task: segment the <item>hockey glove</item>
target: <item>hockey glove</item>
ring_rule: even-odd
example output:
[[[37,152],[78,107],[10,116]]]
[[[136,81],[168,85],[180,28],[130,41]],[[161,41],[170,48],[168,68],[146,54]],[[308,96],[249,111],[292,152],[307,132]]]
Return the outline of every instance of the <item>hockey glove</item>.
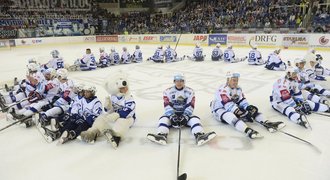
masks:
[[[250,117],[251,116],[253,118],[255,118],[258,114],[258,108],[256,106],[250,105],[249,106],[248,105],[246,109],[248,112]]]
[[[185,125],[180,122],[184,119],[180,117],[175,114],[172,115],[168,118],[171,120],[172,126],[172,127],[176,128],[180,128]]]
[[[235,112],[234,110],[234,115],[239,119],[244,118],[248,115],[248,111],[242,110],[244,109],[236,108]]]
[[[312,110],[307,101],[304,101],[296,104],[298,105],[295,107],[296,112],[298,112],[300,114],[307,114],[305,115],[311,114],[311,112]]]
[[[42,95],[41,95],[37,92],[36,91],[32,91],[28,96],[28,101],[31,103],[33,103],[37,101],[42,99]]]

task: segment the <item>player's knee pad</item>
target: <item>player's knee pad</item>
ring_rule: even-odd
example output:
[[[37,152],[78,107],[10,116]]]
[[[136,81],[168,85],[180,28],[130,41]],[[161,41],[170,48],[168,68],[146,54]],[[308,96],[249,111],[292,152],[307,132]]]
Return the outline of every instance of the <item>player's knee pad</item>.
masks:
[[[225,123],[226,124],[230,124],[232,125],[234,121],[238,118],[231,112],[228,112],[226,111],[222,113],[220,117],[221,122]]]

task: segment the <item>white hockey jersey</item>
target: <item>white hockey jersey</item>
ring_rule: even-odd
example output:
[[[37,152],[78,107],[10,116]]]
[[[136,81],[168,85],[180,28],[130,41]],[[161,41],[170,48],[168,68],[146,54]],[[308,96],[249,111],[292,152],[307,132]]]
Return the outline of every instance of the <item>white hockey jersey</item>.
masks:
[[[112,52],[110,55],[110,60],[111,64],[119,64],[120,60],[120,56],[118,52]]]
[[[96,67],[96,62],[95,58],[93,54],[85,54],[82,59],[79,60],[80,65],[80,69],[83,70],[91,70],[96,69],[97,65]]]
[[[253,65],[259,64],[263,63],[262,57],[260,52],[258,50],[254,49],[252,49],[249,53],[248,60],[248,64]]]
[[[178,114],[183,114],[192,115],[194,109],[195,103],[195,95],[193,89],[190,88],[186,86],[183,89],[179,90],[174,86],[165,90],[163,94],[164,105],[165,111],[165,115],[169,116],[175,113]]]
[[[217,60],[222,59],[223,53],[221,49],[217,47],[215,47],[212,51],[212,55],[211,56],[212,60],[217,59]]]
[[[212,112],[216,112],[219,109],[224,109],[229,112],[234,112],[237,108],[244,109],[249,105],[246,99],[245,98],[241,88],[240,87],[236,88],[231,88],[226,84],[224,84],[220,86],[215,93],[215,97],[212,104],[213,104],[211,108]]]
[[[153,60],[163,60],[164,58],[164,51],[162,50],[163,49],[157,48],[153,56],[152,57]]]
[[[115,112],[119,114],[120,118],[128,118],[132,117],[133,119],[137,118],[135,116],[135,110],[136,104],[134,100],[132,95],[128,95],[122,96],[111,95],[110,98],[112,105],[112,109],[109,110],[111,114],[111,112]]]
[[[123,64],[126,64],[131,63],[131,56],[128,51],[123,51],[121,58]]]
[[[48,68],[52,68],[56,70],[63,68],[64,68],[64,61],[62,57],[57,57],[59,58],[54,58],[49,61],[46,66]]]
[[[136,49],[134,53],[133,54],[133,61],[136,62],[142,62],[143,61],[143,57],[142,52],[140,49]]]
[[[224,61],[227,62],[234,62],[235,60],[235,54],[233,50],[232,49],[228,49],[228,47],[224,52]]]
[[[283,77],[279,79],[273,84],[272,96],[270,98],[271,102],[278,103],[282,102],[292,107],[295,107],[296,105],[296,101],[303,101],[303,98],[301,90],[299,88],[298,82],[295,80],[289,80],[285,77]]]
[[[167,62],[171,62],[176,59],[177,55],[178,54],[174,51],[175,50],[171,48],[167,48],[165,51],[165,61]]]
[[[193,51],[193,57],[195,58],[199,58],[203,57],[203,49],[200,47],[195,47]]]

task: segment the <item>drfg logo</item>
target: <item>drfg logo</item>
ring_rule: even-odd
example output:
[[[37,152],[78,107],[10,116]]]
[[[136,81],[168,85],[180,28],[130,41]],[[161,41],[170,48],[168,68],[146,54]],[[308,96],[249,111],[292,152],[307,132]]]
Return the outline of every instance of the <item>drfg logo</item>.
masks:
[[[324,45],[328,44],[329,40],[329,38],[328,40],[325,36],[321,36],[319,39],[319,43],[322,45]]]
[[[277,36],[275,35],[256,35],[255,38],[255,42],[276,42],[277,38]]]
[[[207,39],[207,35],[195,35],[193,41],[206,41]]]

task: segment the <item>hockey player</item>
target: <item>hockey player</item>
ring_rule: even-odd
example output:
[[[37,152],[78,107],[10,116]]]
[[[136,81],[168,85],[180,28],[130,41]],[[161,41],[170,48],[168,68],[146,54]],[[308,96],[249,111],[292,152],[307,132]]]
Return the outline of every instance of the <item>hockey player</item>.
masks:
[[[143,60],[142,51],[140,50],[140,46],[138,45],[136,45],[135,50],[132,56],[132,62],[139,63],[141,63]]]
[[[131,56],[128,51],[127,48],[128,47],[124,47],[122,48],[123,50],[121,57],[121,63],[124,64],[130,64],[131,62]]]
[[[273,108],[277,111],[288,117],[292,121],[308,129],[308,124],[306,120],[302,114],[309,114],[313,111],[323,112],[327,111],[330,112],[329,107],[323,104],[317,103],[304,99],[298,85],[298,74],[293,67],[289,67],[286,71],[286,75],[280,79],[276,80],[273,86],[272,94],[270,97],[270,101]]]
[[[77,61],[77,65],[78,64],[81,71],[84,71],[95,70],[97,66],[96,65],[96,61],[94,56],[91,51],[91,49],[87,48],[86,50],[86,54],[84,55],[82,59],[78,59]]]
[[[94,142],[98,136],[104,135],[112,145],[115,148],[117,148],[122,139],[128,131],[133,124],[135,120],[135,108],[136,104],[129,90],[129,84],[126,78],[122,77],[117,79],[117,80],[114,84],[111,80],[106,82],[104,86],[109,94],[106,98],[106,102],[105,107],[106,112],[100,115],[95,121],[92,127],[86,131],[81,133],[81,139],[86,142]],[[118,88],[116,89],[112,90],[114,86]]]
[[[94,122],[95,118],[97,118],[102,112],[102,105],[101,103],[95,95],[96,91],[96,90],[95,86],[90,85],[86,85],[85,87],[84,85],[84,97],[80,102],[80,106],[76,107],[81,109],[78,109],[77,113],[71,114],[70,118],[67,121],[64,126],[59,129],[61,136],[59,140],[59,144],[62,144],[70,140],[72,140],[79,136],[82,131],[86,131],[87,129],[91,127]]]
[[[43,112],[39,113],[38,117],[36,117],[36,121],[37,119],[39,124],[40,122],[42,127],[49,124],[51,118],[56,118],[62,115],[68,111],[70,103],[74,99],[77,94],[74,90],[74,83],[72,80],[68,79],[68,71],[65,69],[60,69],[58,70],[57,71],[57,77],[60,82],[59,87],[59,94],[60,98],[53,102],[50,107]]]
[[[105,51],[104,47],[100,47],[102,48],[99,48],[100,56],[99,60],[99,64],[98,66],[102,68],[110,66],[110,62],[109,58],[110,60],[109,56]]]
[[[118,52],[116,52],[115,47],[113,47],[111,48],[110,59],[110,65],[116,65],[120,63],[120,56]]]
[[[32,117],[33,114],[41,111],[43,106],[47,105],[51,103],[55,102],[56,99],[58,99],[59,83],[58,79],[56,77],[56,70],[52,68],[48,68],[50,69],[45,70],[44,75],[46,80],[39,83],[35,91],[31,92],[29,96],[29,102],[32,104],[18,111],[17,112],[18,115],[23,115],[20,119]],[[34,122],[30,118],[29,120],[25,122],[26,126],[28,127],[32,126]]]
[[[247,126],[246,122],[251,122],[256,121],[265,127],[270,132],[274,132],[279,129],[283,128],[285,125],[282,121],[275,122],[271,122],[264,119],[263,115],[259,112],[257,107],[248,103],[245,97],[241,88],[238,83],[240,77],[240,73],[235,73],[227,72],[227,82],[219,87],[216,92],[214,100],[212,101],[210,105],[213,116],[215,120],[228,124],[232,126],[237,130],[241,132],[246,134],[249,138],[253,139],[262,137],[258,132]]]
[[[260,52],[260,51],[257,50],[257,45],[253,45],[252,47],[251,45],[252,49],[249,53],[248,60],[248,64],[251,65],[261,65],[265,64],[264,59],[263,61],[262,56]]]
[[[308,66],[310,70],[314,73],[316,81],[317,80],[325,80],[325,76],[330,76],[330,69],[326,68],[321,65],[321,63],[323,59],[323,58],[320,54],[316,54],[316,58],[314,59],[310,59],[309,62]],[[307,59],[306,61],[308,62]]]
[[[194,115],[193,114],[195,103],[195,97],[193,89],[185,86],[185,78],[183,74],[179,73],[174,76],[174,86],[171,87],[165,90],[163,94],[164,106],[165,111],[164,115],[160,117],[157,132],[157,134],[148,134],[147,137],[150,141],[160,144],[165,145],[167,144],[167,136],[171,127],[178,128],[185,126],[191,127],[191,132],[195,137],[197,146],[200,146],[206,143],[215,137],[217,133],[213,132],[205,133],[201,124],[200,118]]]
[[[40,78],[40,82],[44,80],[44,78],[43,74],[39,71],[39,67],[36,63],[31,63],[27,65],[28,71],[26,76],[26,79],[22,80],[17,87],[14,88],[14,91],[12,91],[5,95],[6,94],[0,94],[0,104],[2,111],[9,110],[11,111],[21,109],[27,105],[30,104],[28,101],[23,101],[29,94],[36,89],[36,84],[30,81],[39,82],[34,80],[36,76],[37,77]],[[7,108],[7,104],[16,103],[17,102],[21,102],[16,105],[9,109]]]
[[[220,50],[221,44],[219,43],[217,43],[215,48],[212,50],[212,54],[211,57],[212,61],[218,61],[223,60],[223,53],[221,49]]]
[[[196,43],[193,53],[193,57],[188,56],[186,57],[190,60],[197,61],[204,61],[205,57],[205,55],[203,55],[203,50],[200,46],[200,43]]]
[[[237,58],[236,59],[235,54],[233,50],[233,46],[232,45],[228,45],[227,49],[224,52],[224,62],[236,63],[239,62],[243,61],[247,59],[247,57],[241,58]]]
[[[50,52],[50,53],[52,57],[52,58],[48,63],[44,65],[44,69],[52,68],[56,70],[63,68],[64,68],[64,63],[63,58],[58,55],[60,54],[58,50],[54,50]]]
[[[164,56],[163,45],[160,45],[156,50],[153,56],[147,59],[147,61],[151,60],[157,63],[163,63],[164,61]]]
[[[269,54],[268,59],[266,62],[266,64],[265,68],[269,70],[282,71],[286,70],[287,66],[286,65],[282,60],[279,55],[279,54],[281,50],[279,49],[278,49],[273,52],[274,53]]]
[[[183,60],[183,58],[177,58],[177,54],[174,49],[171,48],[169,44],[168,44],[164,53],[165,55],[165,62],[169,63],[170,62],[174,62]]]

